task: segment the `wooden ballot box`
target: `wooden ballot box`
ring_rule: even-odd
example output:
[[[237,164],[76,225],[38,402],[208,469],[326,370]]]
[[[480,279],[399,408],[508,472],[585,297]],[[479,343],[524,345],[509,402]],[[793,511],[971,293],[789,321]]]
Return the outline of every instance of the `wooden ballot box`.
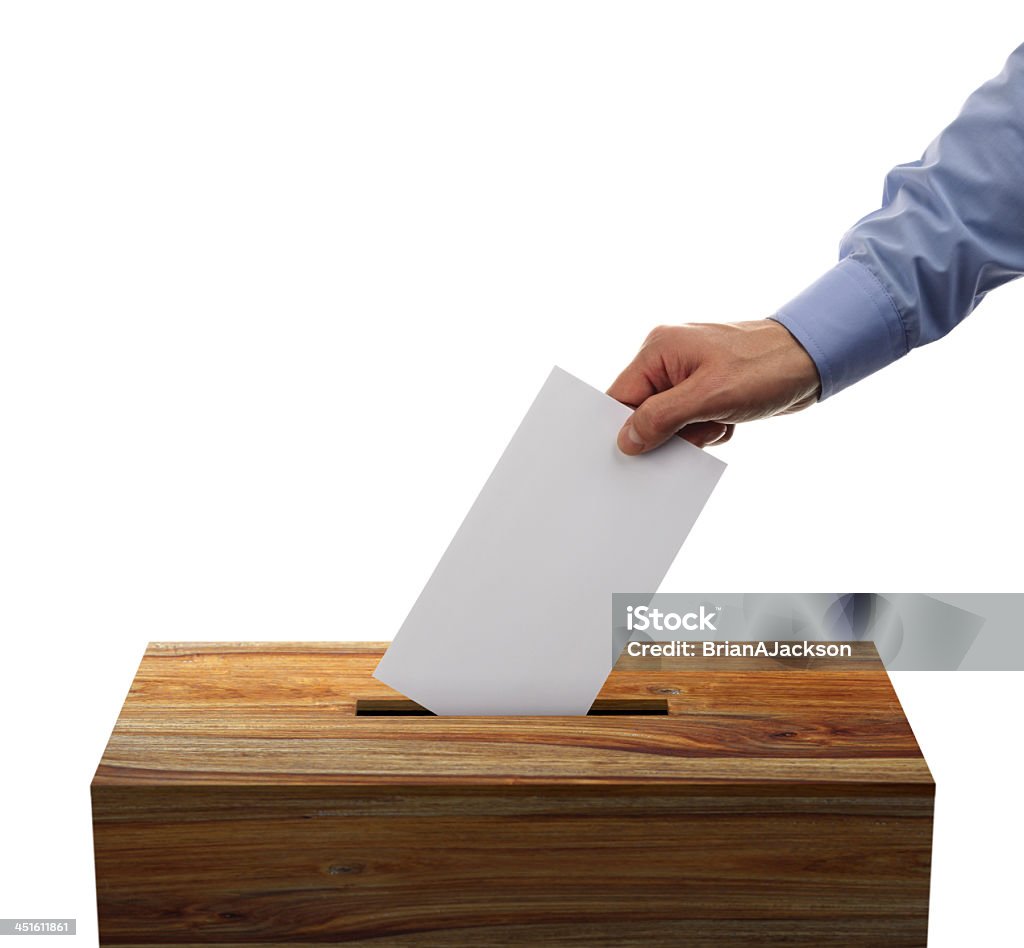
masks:
[[[100,935],[102,945],[453,945],[920,946],[926,944],[934,783],[873,645],[856,644],[852,657],[786,663],[771,659],[620,659],[589,715],[576,717],[434,717],[371,677],[385,645],[358,643],[151,643],[145,654],[91,785]]]

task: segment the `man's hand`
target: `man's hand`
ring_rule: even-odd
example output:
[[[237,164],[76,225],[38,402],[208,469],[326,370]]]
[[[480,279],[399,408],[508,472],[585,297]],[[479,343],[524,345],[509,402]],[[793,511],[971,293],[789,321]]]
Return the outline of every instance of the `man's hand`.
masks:
[[[690,324],[676,327],[662,326],[651,331],[639,353],[608,390],[608,394],[636,410],[618,434],[618,446],[625,454],[638,455],[656,448],[677,433],[699,447],[723,443],[731,437],[735,423],[798,411],[817,401],[821,382],[812,359],[785,327],[772,319],[726,324]]]

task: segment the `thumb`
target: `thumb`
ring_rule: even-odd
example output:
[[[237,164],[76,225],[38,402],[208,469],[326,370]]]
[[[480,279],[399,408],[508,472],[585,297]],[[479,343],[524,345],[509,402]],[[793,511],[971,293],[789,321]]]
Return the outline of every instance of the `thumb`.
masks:
[[[628,455],[638,455],[650,451],[664,443],[686,425],[695,422],[710,420],[692,381],[686,380],[673,388],[650,397],[643,401],[621,429],[617,439],[619,450]]]

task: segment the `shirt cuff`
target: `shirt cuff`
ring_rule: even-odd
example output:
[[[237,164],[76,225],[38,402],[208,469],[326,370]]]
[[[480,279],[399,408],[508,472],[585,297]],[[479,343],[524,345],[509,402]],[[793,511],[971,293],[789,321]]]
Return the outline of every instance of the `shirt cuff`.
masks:
[[[890,296],[873,272],[852,257],[846,257],[771,317],[781,323],[807,351],[817,367],[821,383],[821,401],[902,357],[909,351],[903,320]]]

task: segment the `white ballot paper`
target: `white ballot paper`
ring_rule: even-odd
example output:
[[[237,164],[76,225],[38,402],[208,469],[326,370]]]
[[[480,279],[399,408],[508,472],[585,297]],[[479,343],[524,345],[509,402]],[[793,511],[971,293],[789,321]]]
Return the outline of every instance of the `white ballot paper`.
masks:
[[[724,463],[677,437],[645,456],[629,457],[617,450],[616,434],[632,410],[557,367],[550,374],[374,673],[376,678],[439,715],[585,715],[612,668],[612,593],[655,592],[724,470]]]

